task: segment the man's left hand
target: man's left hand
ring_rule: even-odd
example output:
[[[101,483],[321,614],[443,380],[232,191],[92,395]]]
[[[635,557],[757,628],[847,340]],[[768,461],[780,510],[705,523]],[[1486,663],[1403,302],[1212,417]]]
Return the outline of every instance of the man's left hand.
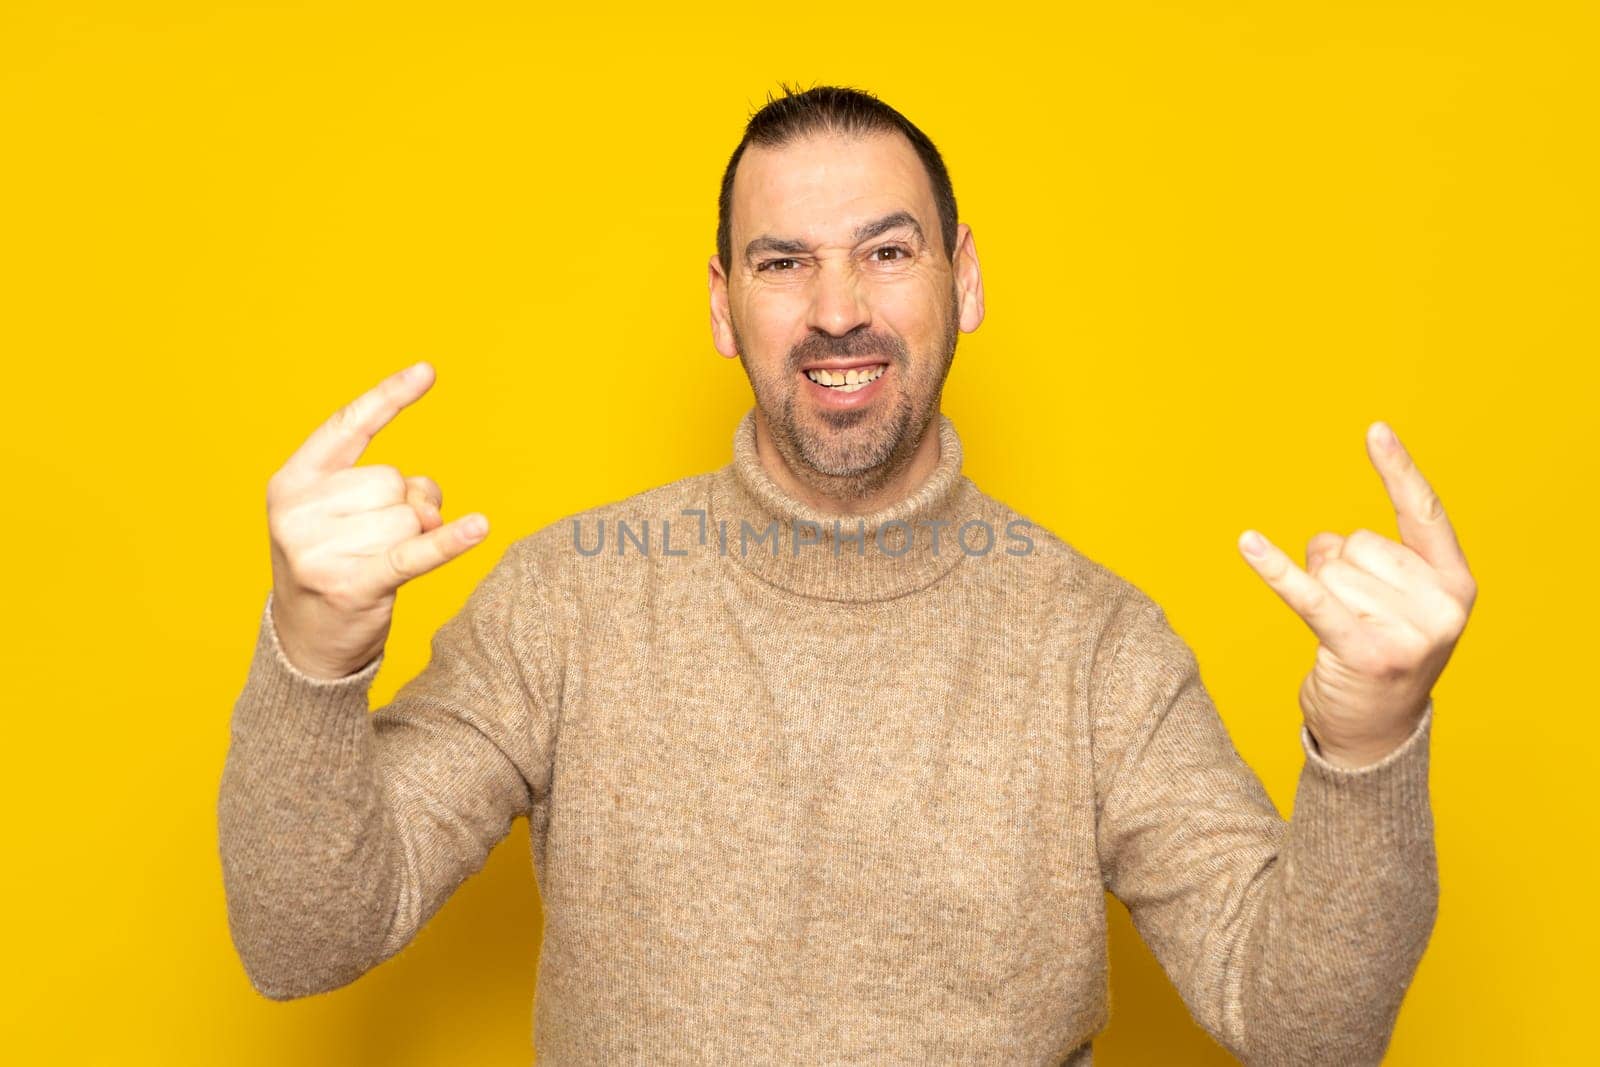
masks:
[[[1247,562],[1307,624],[1320,640],[1314,667],[1301,685],[1299,699],[1307,726],[1324,758],[1341,767],[1359,768],[1379,761],[1412,734],[1427,708],[1431,693],[1465,626],[1476,597],[1476,584],[1441,502],[1387,424],[1378,421],[1367,428],[1367,450],[1396,511],[1401,543],[1362,528],[1345,537],[1324,531],[1308,541],[1305,570],[1254,530],[1245,530],[1238,542]]]

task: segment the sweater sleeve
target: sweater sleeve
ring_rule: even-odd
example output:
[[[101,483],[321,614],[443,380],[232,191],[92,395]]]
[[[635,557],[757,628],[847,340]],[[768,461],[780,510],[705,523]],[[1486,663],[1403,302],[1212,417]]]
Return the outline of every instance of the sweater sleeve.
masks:
[[[1387,1048],[1403,997],[1430,937],[1437,911],[1438,877],[1428,785],[1432,701],[1411,736],[1383,759],[1363,768],[1342,768],[1322,758],[1303,722],[1298,733],[1305,753],[1291,821],[1282,820],[1259,779],[1238,754],[1201,680],[1195,656],[1153,601],[1138,592],[1125,604],[1112,653],[1096,688],[1094,750],[1099,858],[1106,886],[1129,910],[1132,922],[1175,985],[1196,1022],[1246,1064],[1377,1064]]]
[[[230,932],[253,987],[269,998],[283,1000],[341,988],[399,951],[467,877],[481,868],[493,848],[547,790],[555,724],[547,676],[549,646],[540,599],[532,594],[526,565],[515,542],[434,637],[426,669],[399,689],[392,702],[369,714],[368,693],[384,654],[350,676],[326,681],[306,675],[288,661],[277,641],[268,593],[246,682],[234,706],[218,801],[220,853]]]

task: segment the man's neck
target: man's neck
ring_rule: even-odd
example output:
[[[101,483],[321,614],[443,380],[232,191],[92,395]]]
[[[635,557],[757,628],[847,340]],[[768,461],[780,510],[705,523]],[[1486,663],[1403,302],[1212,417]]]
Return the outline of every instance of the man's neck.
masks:
[[[796,476],[774,442],[763,414],[757,407],[755,422],[757,452],[762,467],[777,486],[795,499],[823,512],[851,515],[866,515],[880,510],[910,495],[928,479],[940,461],[939,412],[935,411],[906,461],[881,485],[865,493],[855,491],[848,479],[831,479],[832,485],[815,485]]]

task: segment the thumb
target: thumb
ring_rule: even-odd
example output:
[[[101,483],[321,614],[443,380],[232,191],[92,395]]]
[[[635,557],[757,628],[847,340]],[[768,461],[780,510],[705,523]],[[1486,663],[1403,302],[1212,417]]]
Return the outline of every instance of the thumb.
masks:
[[[442,510],[442,491],[436,482],[431,478],[425,475],[413,475],[405,478],[408,488],[408,498],[414,491],[421,500],[430,501],[435,511]]]
[[[442,505],[442,496],[433,482],[425,476],[418,475],[407,478],[406,503],[410,504],[417,514],[423,531],[429,531],[441,525],[443,521],[440,509]]]
[[[1306,552],[1306,570],[1314,577],[1318,575],[1322,564],[1331,559],[1339,558],[1342,552],[1344,541],[1344,537],[1329,531],[1316,533],[1308,542]]]

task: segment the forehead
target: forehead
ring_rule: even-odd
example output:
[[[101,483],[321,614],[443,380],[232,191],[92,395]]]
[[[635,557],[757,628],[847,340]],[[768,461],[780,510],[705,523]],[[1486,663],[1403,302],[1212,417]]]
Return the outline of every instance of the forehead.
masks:
[[[735,256],[741,254],[742,243],[759,234],[817,242],[845,241],[857,225],[899,210],[909,211],[918,218],[932,241],[936,211],[930,180],[912,145],[899,131],[848,137],[831,133],[810,135],[776,148],[750,145],[740,159],[733,185],[731,225]]]

